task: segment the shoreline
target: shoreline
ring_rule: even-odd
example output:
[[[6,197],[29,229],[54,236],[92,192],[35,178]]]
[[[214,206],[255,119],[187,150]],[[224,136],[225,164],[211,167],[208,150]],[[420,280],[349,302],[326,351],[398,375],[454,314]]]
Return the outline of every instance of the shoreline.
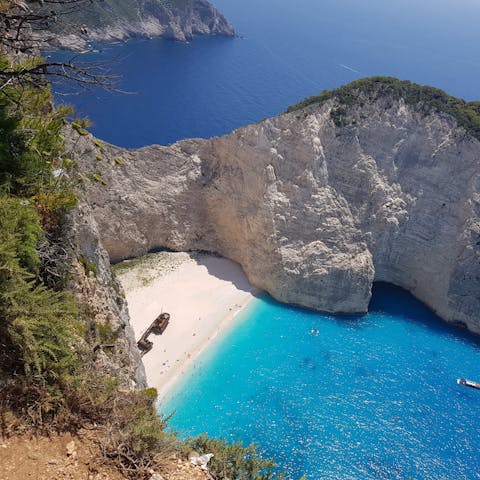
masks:
[[[239,315],[250,303],[257,291],[248,282],[244,273],[239,265],[227,259],[202,253],[160,252],[117,264],[114,268],[116,274],[125,291],[131,323],[137,341],[156,317],[163,312],[170,312],[171,320],[164,333],[158,336],[152,334],[149,338],[154,344],[152,350],[143,356],[148,385],[158,390],[158,402],[162,401],[173,388],[194,366],[200,355],[215,342],[221,334],[226,333],[234,324]]]
[[[254,298],[253,296],[244,301],[242,305],[238,307],[235,311],[229,312],[219,324],[211,336],[197,349],[189,354],[184,360],[178,364],[177,368],[173,368],[169,375],[164,378],[165,381],[161,387],[156,387],[158,392],[157,404],[161,404],[181,381],[190,373],[205,350],[213,347],[222,336],[227,334],[235,326],[239,316],[250,304]]]

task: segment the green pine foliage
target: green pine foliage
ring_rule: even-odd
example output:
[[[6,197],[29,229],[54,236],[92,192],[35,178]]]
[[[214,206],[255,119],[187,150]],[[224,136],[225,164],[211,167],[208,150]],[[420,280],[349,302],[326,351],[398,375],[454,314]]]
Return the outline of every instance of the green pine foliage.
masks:
[[[72,340],[75,336],[76,316],[74,301],[68,293],[52,291],[42,283],[40,273],[42,265],[37,250],[41,241],[45,242],[47,233],[56,228],[65,213],[76,205],[76,200],[72,187],[67,177],[53,175],[53,170],[61,168],[67,169],[63,162],[64,140],[61,133],[66,117],[72,110],[68,107],[53,107],[50,89],[44,85],[38,87],[9,84],[4,86],[0,94],[0,360],[0,369],[4,375],[22,375],[26,378],[41,375],[45,378],[58,377],[72,366],[73,355]],[[4,56],[0,56],[0,68],[22,68],[22,65],[10,66]],[[29,62],[42,62],[37,57]]]
[[[74,330],[75,312],[73,302],[68,302],[66,296],[48,289],[42,285],[36,285],[34,279],[20,271],[12,275],[0,285],[0,314],[2,318],[1,333],[8,348],[3,366],[8,366],[10,371],[27,375],[34,374],[58,374],[71,365],[73,358],[70,343],[73,337]],[[6,270],[1,269],[2,276]]]
[[[0,267],[4,268],[15,264],[33,274],[38,272],[39,262],[37,251],[37,245],[43,234],[38,215],[28,200],[22,200],[4,195],[0,197],[0,238],[1,258]]]
[[[19,129],[20,118],[14,115],[10,115],[7,108],[8,105],[4,97],[0,101],[0,186],[6,191],[14,193],[21,190],[28,177],[31,183],[31,176],[29,172],[35,169],[28,163],[28,159],[25,154],[26,148],[26,137]]]
[[[6,372],[25,375],[59,373],[70,363],[72,356],[71,340],[74,335],[74,331],[76,319],[73,301],[67,294],[55,292],[46,288],[37,279],[39,261],[36,251],[37,244],[42,234],[39,218],[34,208],[27,201],[3,196],[0,200],[0,308],[1,368]]]
[[[88,135],[88,132],[83,126],[76,122],[72,122],[71,125],[73,128],[79,135],[84,136]]]
[[[66,172],[75,168],[74,162],[63,162],[64,141],[61,131],[65,124],[66,117],[72,113],[71,107],[60,106],[56,109],[52,107],[50,90],[46,87],[38,88],[6,87],[0,96],[0,192],[18,197],[22,197],[32,200],[41,218],[44,229],[48,231],[54,230],[65,214],[76,205],[76,197],[73,190],[72,182],[67,175],[56,177],[51,173],[55,170]]]
[[[48,189],[52,181],[51,173],[59,164],[64,147],[64,142],[61,133],[66,117],[72,113],[72,108],[61,106],[54,110],[51,103],[51,93],[49,88],[6,87],[0,97],[0,185],[4,191],[17,196],[31,197],[40,191]]]
[[[369,101],[374,101],[380,98],[391,98],[395,100],[403,98],[406,103],[414,106],[426,114],[432,111],[441,112],[448,114],[455,118],[459,126],[463,127],[472,136],[480,141],[480,102],[470,102],[451,96],[439,89],[428,86],[422,86],[408,81],[404,81],[391,77],[373,77],[358,80],[334,90],[327,90],[316,96],[312,96],[289,108],[286,112],[294,112],[314,104],[321,104],[330,99],[336,99],[340,106],[332,111],[332,118],[337,126],[344,126],[344,115],[346,111],[343,107],[355,105],[362,106]]]

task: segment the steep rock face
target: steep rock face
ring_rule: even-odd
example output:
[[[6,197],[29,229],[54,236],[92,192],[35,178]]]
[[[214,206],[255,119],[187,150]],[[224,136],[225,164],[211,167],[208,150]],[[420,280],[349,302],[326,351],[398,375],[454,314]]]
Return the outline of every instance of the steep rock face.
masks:
[[[74,251],[81,261],[73,263],[72,289],[77,301],[80,311],[86,310],[86,317],[92,320],[104,331],[103,336],[108,338],[99,338],[95,356],[96,367],[112,374],[119,379],[123,387],[135,389],[147,387],[145,370],[137,347],[133,330],[130,324],[129,315],[122,288],[112,275],[108,254],[100,243],[98,227],[88,205],[82,202],[79,207],[75,209],[70,219],[70,239]],[[109,344],[105,348],[102,344]]]
[[[163,37],[180,41],[190,40],[195,35],[211,35],[234,36],[235,32],[233,27],[223,15],[206,0],[104,0],[90,5],[86,5],[66,17],[67,23],[62,21],[51,27],[47,42],[51,48],[63,48],[75,50],[82,50],[87,48],[89,42],[118,41],[133,37]]]
[[[332,114],[338,107],[337,100],[333,99],[237,130],[226,136],[209,140],[184,140],[169,147],[153,146],[132,151],[106,146],[101,154],[106,161],[95,161],[98,150],[87,137],[80,138],[77,145],[85,177],[101,176],[106,186],[94,180],[86,183],[87,197],[98,226],[102,242],[113,261],[140,255],[152,249],[165,247],[176,250],[201,249],[217,252],[241,264],[252,284],[267,291],[279,300],[329,312],[366,312],[373,280],[390,282],[409,290],[446,320],[466,324],[471,331],[480,332],[480,142],[458,127],[454,118],[443,113],[425,113],[399,99],[379,98],[372,102],[348,107],[343,126],[336,126]]]

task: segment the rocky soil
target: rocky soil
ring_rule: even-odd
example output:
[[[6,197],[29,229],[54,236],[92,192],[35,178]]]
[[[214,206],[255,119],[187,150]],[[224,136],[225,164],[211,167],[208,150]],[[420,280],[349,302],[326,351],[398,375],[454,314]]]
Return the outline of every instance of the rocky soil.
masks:
[[[32,436],[28,435],[5,438],[0,438],[0,480],[128,480],[119,471],[106,463],[96,442],[97,435],[94,429],[81,431],[75,436],[68,434],[45,436]],[[152,472],[151,480],[205,480],[209,476],[202,469],[176,457],[171,457],[166,460],[161,472]]]

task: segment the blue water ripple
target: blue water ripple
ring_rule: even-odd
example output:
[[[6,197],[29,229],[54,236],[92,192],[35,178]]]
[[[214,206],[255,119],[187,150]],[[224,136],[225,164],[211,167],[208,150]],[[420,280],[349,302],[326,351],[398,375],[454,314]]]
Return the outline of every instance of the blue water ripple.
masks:
[[[480,392],[456,385],[459,375],[480,379],[480,345],[477,337],[447,325],[407,293],[393,286],[376,285],[369,314],[361,317],[335,317],[281,305],[266,297],[256,299],[241,323],[216,345],[205,352],[200,360],[202,368],[177,385],[159,409],[167,413],[176,410],[171,424],[185,436],[206,432],[210,435],[256,443],[267,456],[273,456],[290,479],[298,479],[305,474],[308,479],[387,479],[397,480],[480,479],[478,419]],[[312,335],[312,328],[318,329],[320,333]]]

